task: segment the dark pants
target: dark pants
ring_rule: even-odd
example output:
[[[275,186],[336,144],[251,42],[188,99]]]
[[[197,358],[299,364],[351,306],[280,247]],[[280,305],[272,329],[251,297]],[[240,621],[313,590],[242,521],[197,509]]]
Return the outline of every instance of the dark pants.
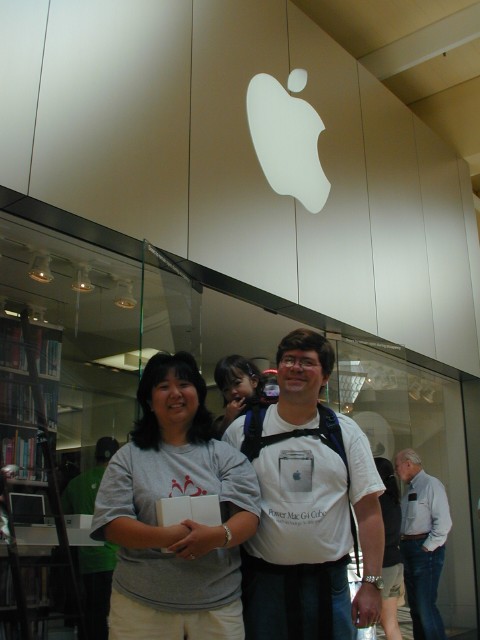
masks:
[[[87,636],[84,640],[108,640],[108,617],[109,613],[113,570],[82,575],[85,594],[85,606],[84,611]]]
[[[404,579],[413,626],[413,635],[415,640],[446,640],[445,628],[436,604],[438,587],[445,556],[445,546],[441,546],[432,552],[426,552],[422,550],[423,540],[403,540],[400,545],[404,563]]]
[[[243,562],[243,599],[246,640],[353,640],[356,636],[356,630],[351,621],[351,603],[346,564],[348,558],[343,562],[320,565],[274,565],[246,557]]]

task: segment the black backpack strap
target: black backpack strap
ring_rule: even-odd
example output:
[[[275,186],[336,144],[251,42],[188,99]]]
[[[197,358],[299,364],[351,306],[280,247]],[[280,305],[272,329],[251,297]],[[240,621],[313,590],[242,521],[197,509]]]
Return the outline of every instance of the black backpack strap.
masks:
[[[322,438],[325,437],[323,441],[339,454],[345,465],[347,473],[347,486],[349,490],[351,484],[349,466],[347,458],[340,425],[339,426],[338,418],[334,411],[318,403],[318,409],[320,416],[320,423],[319,427],[322,432]],[[350,511],[350,520],[357,574],[360,575],[359,545],[357,528],[352,504],[349,501]]]
[[[263,423],[267,408],[254,403],[245,413],[244,430],[244,438],[240,451],[251,461],[257,457],[262,447],[261,441],[262,439]]]

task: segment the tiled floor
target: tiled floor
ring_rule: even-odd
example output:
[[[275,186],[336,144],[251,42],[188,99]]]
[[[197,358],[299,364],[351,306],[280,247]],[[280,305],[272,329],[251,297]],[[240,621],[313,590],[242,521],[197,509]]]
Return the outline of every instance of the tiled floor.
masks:
[[[413,636],[411,620],[408,609],[409,608],[403,607],[398,608],[398,618],[403,640],[413,640]],[[464,629],[447,629],[447,636],[456,640],[478,640],[479,636],[476,630],[472,631],[468,631]],[[377,640],[385,640],[385,635],[381,626],[377,626]]]

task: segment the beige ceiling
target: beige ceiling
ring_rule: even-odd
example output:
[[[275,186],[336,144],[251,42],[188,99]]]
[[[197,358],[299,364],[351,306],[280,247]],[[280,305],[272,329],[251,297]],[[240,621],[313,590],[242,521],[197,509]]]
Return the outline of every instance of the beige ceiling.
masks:
[[[424,122],[455,149],[469,164],[477,211],[479,208],[480,182],[480,3],[469,0],[291,0],[381,81]]]

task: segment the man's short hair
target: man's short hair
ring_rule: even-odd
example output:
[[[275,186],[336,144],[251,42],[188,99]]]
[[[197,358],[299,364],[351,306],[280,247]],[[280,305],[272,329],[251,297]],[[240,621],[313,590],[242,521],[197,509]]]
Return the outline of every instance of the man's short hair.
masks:
[[[413,464],[422,466],[422,461],[420,457],[416,451],[410,448],[407,448],[399,453],[400,457],[402,461],[409,461]]]
[[[114,438],[110,437],[102,437],[96,442],[95,454],[95,458],[100,461],[109,461],[114,454],[119,449],[119,445],[118,441]]]
[[[324,336],[317,332],[309,329],[299,328],[292,331],[283,338],[278,346],[277,350],[276,361],[278,366],[285,352],[290,350],[315,351],[318,355],[319,359],[324,375],[330,375],[333,370],[335,362],[335,352],[331,344]]]

